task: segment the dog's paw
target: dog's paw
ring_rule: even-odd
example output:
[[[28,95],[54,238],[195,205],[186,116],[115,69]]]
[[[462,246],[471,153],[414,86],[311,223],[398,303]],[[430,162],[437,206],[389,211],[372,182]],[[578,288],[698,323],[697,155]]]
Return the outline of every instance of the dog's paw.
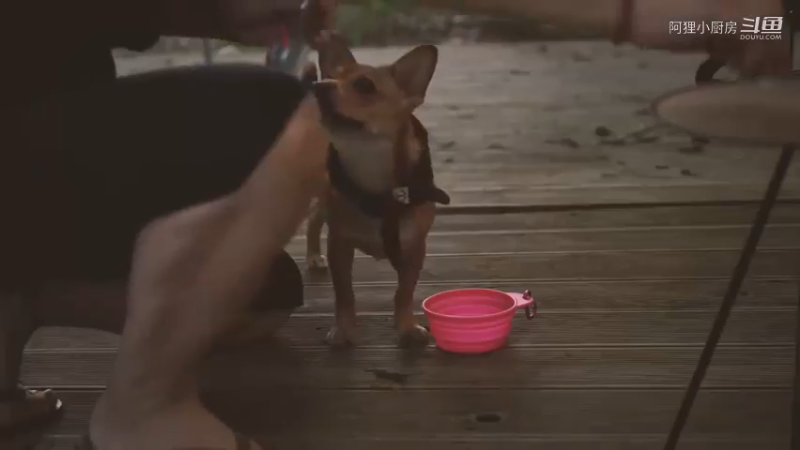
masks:
[[[306,261],[307,269],[311,271],[322,270],[326,269],[328,267],[327,258],[323,255],[318,254],[314,255],[308,255]]]
[[[427,329],[416,323],[413,327],[402,329],[398,331],[398,341],[401,348],[418,348],[427,346],[430,340],[430,334]]]
[[[326,340],[329,346],[336,348],[346,347],[354,345],[354,342],[352,338],[352,333],[349,328],[342,327],[338,326],[333,326],[327,335]]]

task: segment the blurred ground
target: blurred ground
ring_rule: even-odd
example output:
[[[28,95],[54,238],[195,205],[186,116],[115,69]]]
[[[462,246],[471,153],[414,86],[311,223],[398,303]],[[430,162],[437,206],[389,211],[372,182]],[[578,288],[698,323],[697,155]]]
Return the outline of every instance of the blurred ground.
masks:
[[[701,55],[676,55],[658,51],[649,51],[592,41],[509,44],[441,45],[440,64],[426,103],[418,114],[430,130],[438,183],[449,191],[458,205],[495,203],[536,204],[675,201],[759,198],[777,157],[777,149],[754,149],[713,143],[701,149],[692,145],[690,137],[679,132],[661,129],[623,141],[619,137],[656,123],[647,110],[650,100],[672,89],[691,84]],[[168,66],[202,63],[201,53],[148,54],[118,58],[121,75]],[[408,48],[391,47],[376,49],[356,49],[357,58],[366,63],[383,63],[392,61]],[[263,62],[263,53],[222,49],[215,62]],[[792,168],[783,197],[798,197],[800,164]]]

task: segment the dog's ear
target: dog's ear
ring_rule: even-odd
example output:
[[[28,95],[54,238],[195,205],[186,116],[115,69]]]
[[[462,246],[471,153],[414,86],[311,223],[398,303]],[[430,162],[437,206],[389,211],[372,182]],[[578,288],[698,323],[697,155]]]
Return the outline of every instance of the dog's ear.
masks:
[[[320,47],[319,52],[319,62],[322,78],[329,78],[334,77],[344,69],[356,64],[356,60],[349,47],[345,39],[339,35],[333,35],[325,44]]]
[[[415,108],[421,105],[424,101],[427,90],[436,68],[438,60],[438,48],[432,45],[421,45],[408,52],[400,58],[393,64],[390,67],[394,79],[399,88],[406,94],[410,107]]]

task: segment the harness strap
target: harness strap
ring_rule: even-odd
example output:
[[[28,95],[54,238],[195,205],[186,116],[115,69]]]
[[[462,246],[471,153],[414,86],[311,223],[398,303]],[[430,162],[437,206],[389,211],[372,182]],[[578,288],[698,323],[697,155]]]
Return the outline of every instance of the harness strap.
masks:
[[[427,133],[421,123],[412,115],[410,122],[401,132],[393,148],[393,179],[395,188],[388,192],[376,194],[366,191],[348,176],[343,166],[337,151],[332,145],[329,150],[328,169],[331,184],[344,196],[353,201],[360,211],[369,216],[380,219],[380,233],[384,252],[395,270],[399,271],[403,267],[404,259],[400,243],[400,220],[404,213],[418,205],[429,202],[433,202],[446,205],[450,203],[450,197],[434,184],[432,165]],[[408,154],[403,146],[403,140],[410,131],[424,145],[419,161],[412,165]]]
[[[405,262],[402,252],[400,240],[400,221],[402,214],[405,205],[397,199],[393,195],[387,206],[381,225],[381,234],[385,253],[393,268],[399,273]],[[394,172],[394,186],[409,186],[409,163],[408,154],[403,147],[403,140],[407,135],[410,127],[406,124],[400,132],[393,148]]]

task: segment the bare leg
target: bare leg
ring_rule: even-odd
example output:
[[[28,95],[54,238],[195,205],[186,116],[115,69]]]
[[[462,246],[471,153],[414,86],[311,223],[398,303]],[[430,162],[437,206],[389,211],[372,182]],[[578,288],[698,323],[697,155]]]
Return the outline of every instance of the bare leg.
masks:
[[[50,283],[35,290],[26,299],[37,327],[68,327],[89,328],[122,335],[126,314],[127,285],[123,283],[71,282]],[[298,303],[302,300],[302,278],[290,257],[283,253],[271,272],[264,274],[265,286],[260,290],[247,310],[242,312],[232,326],[230,334],[221,339],[225,345],[245,343],[272,335],[291,315],[293,308],[280,308],[282,297],[291,296],[292,303],[296,299]],[[219,232],[227,216],[229,199],[222,199],[192,209],[181,214],[179,233],[174,235],[174,240],[180,240],[185,248],[202,245]]]
[[[36,290],[30,299],[33,312],[39,326],[52,326],[90,328],[122,335],[128,306],[126,302],[129,287],[124,283],[98,283],[65,281],[67,282],[51,283]],[[182,212],[169,219],[161,220],[174,224],[169,244],[177,252],[183,249],[202,245],[219,233],[224,226],[230,209],[230,198],[223,198]]]
[[[24,294],[3,296],[0,300],[0,389],[0,429],[32,425],[53,417],[62,405],[52,391],[23,390],[18,385],[24,347],[30,336],[37,328],[51,326],[89,328],[121,335],[126,313],[126,283],[71,282],[53,282],[28,290]],[[270,273],[265,275],[268,284],[260,291],[247,311],[240,315],[231,327],[231,331],[218,342],[222,346],[239,345],[271,336],[291,315],[293,308],[278,306],[289,297],[289,304],[302,301],[302,278],[295,264],[288,255],[283,254]],[[175,238],[185,240],[185,246],[200,245],[208,239],[209,233],[218,232],[221,220],[225,218],[225,199],[202,206],[182,215],[187,224]]]
[[[342,346],[351,344],[356,326],[355,295],[353,291],[352,272],[355,249],[345,240],[337,237],[335,229],[329,229],[328,242],[328,256],[330,260],[330,272],[335,294],[335,324],[328,334],[327,339],[329,344],[333,346]]]
[[[304,218],[313,197],[319,193],[319,181],[324,179],[327,138],[319,123],[319,112],[315,102],[305,101],[288,125],[280,139],[243,186],[229,201],[217,234],[211,233],[205,245],[187,247],[178,237],[183,228],[195,226],[197,220],[188,218],[189,211],[155,222],[143,232],[137,245],[129,292],[128,310],[119,357],[107,390],[98,404],[91,421],[91,435],[100,450],[169,449],[173,447],[199,446],[233,450],[235,443],[230,430],[202,407],[198,398],[194,373],[201,359],[247,305],[263,281],[263,275]]]

